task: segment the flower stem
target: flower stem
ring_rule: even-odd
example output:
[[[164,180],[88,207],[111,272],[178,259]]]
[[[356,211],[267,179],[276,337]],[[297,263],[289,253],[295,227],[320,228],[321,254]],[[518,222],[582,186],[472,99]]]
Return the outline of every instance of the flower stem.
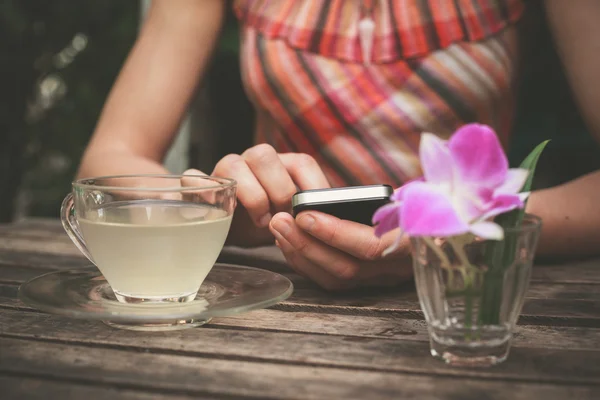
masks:
[[[423,237],[424,242],[427,244],[430,249],[434,251],[440,260],[442,264],[442,267],[449,269],[451,268],[451,264],[448,257],[446,255],[441,248],[437,245],[435,243],[431,238],[427,237]]]
[[[460,260],[461,266],[461,271],[463,271],[464,289],[464,325],[467,331],[466,336],[469,340],[471,337],[470,329],[472,328],[473,310],[473,297],[475,294],[475,285],[477,269],[472,265],[465,251],[463,243],[452,237],[447,239],[452,247],[456,256]]]

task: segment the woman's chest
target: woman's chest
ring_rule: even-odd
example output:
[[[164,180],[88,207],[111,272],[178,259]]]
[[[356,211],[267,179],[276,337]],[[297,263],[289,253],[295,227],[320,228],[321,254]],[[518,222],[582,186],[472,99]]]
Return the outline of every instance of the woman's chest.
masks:
[[[425,57],[435,51],[446,48],[457,42],[476,42],[492,37],[520,19],[525,9],[523,0],[235,0],[234,10],[244,29],[252,29],[265,38],[281,40],[287,43],[291,48],[350,63],[364,63],[368,61],[379,64]]]

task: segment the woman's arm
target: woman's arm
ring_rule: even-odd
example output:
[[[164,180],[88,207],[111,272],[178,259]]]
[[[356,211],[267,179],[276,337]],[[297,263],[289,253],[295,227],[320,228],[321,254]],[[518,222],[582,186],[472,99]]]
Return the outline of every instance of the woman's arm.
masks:
[[[600,80],[598,76],[600,68],[600,2],[596,0],[579,0],[575,1],[553,0],[545,0],[549,23],[573,92],[591,133],[600,141],[600,113],[597,108],[600,103]],[[539,249],[541,255],[571,255],[580,256],[600,254],[600,170],[562,185],[533,193],[529,202],[528,211],[542,217],[544,221],[543,231]]]
[[[177,129],[208,62],[216,42],[223,19],[226,3],[221,0],[153,0],[145,23],[137,40],[124,65],[103,109],[98,125],[86,150],[78,173],[78,177],[131,173],[165,173],[161,162],[175,136]]]

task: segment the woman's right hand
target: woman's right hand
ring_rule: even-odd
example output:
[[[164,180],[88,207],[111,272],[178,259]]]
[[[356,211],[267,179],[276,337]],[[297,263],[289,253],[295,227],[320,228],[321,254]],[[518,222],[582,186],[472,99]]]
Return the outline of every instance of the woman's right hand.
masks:
[[[268,228],[273,215],[279,212],[291,212],[291,206],[292,196],[299,190],[305,190],[325,188],[331,187],[323,172],[315,160],[307,154],[293,153],[284,153],[278,154],[273,147],[267,144],[259,144],[247,150],[242,155],[232,154],[228,155],[219,161],[211,175],[221,177],[235,179],[238,184],[237,194],[238,204],[234,217],[228,239],[228,244],[240,246],[253,246],[273,244],[274,239]],[[199,170],[188,170],[184,174],[200,174]]]

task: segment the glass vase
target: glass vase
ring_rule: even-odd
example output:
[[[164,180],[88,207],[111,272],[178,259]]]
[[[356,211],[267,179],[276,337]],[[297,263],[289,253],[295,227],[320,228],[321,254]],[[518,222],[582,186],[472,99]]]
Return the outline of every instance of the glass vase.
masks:
[[[521,311],[530,280],[532,264],[541,228],[541,219],[526,214],[520,227],[505,229],[504,239],[499,241],[486,240],[469,234],[444,238],[418,237],[411,238],[413,249],[413,266],[418,297],[428,325],[431,354],[449,364],[465,366],[490,366],[503,362],[508,357],[513,331]]]

